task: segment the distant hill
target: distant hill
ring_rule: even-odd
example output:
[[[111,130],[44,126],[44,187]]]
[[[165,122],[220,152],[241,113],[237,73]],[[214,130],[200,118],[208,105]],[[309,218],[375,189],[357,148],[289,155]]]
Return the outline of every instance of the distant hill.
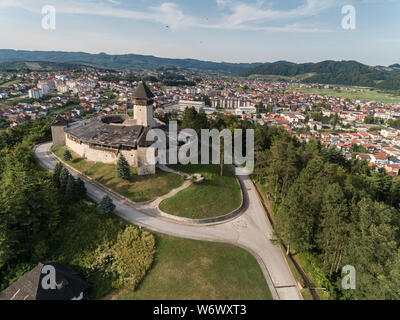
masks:
[[[11,62],[0,62],[0,71],[13,72],[18,71],[18,72],[41,71],[69,70],[84,67],[83,65],[68,63],[45,62],[41,61],[13,61]]]
[[[308,83],[318,83],[374,87],[389,90],[400,90],[400,64],[394,64],[388,67],[376,66],[370,66],[354,61],[334,61],[330,60],[317,63],[308,63],[298,64],[286,61],[279,61],[271,63],[238,63],[214,62],[191,59],[179,59],[161,58],[153,56],[131,54],[119,55],[109,55],[104,53],[92,54],[81,52],[35,51],[0,49],[0,70],[46,70],[67,69],[85,66],[122,71],[156,70],[162,68],[180,68],[189,70],[213,72],[244,76],[267,75],[286,78],[296,77],[296,79]]]
[[[276,75],[288,77],[292,77],[300,75],[310,75],[302,81],[308,83],[315,83],[347,85],[374,87],[391,90],[400,90],[400,70],[396,70],[398,65],[393,65],[388,68],[382,67],[375,67],[362,64],[356,61],[333,61],[330,60],[317,63],[310,63],[296,64],[285,62],[266,63],[246,71],[246,75]]]
[[[152,70],[164,67],[177,67],[187,69],[193,69],[203,71],[209,71],[222,72],[236,74],[242,74],[249,69],[261,65],[261,63],[222,63],[203,61],[192,59],[177,59],[161,58],[150,56],[132,54],[120,55],[109,55],[104,53],[96,54],[92,54],[81,52],[34,51],[12,50],[6,49],[0,49],[0,62],[13,61],[42,61],[60,63],[71,63],[119,70],[134,71],[138,71],[146,69]]]

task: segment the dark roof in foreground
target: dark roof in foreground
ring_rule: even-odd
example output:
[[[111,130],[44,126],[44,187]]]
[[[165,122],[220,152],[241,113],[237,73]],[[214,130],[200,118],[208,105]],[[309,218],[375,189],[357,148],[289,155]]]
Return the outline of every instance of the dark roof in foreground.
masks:
[[[5,290],[0,293],[0,300],[63,300],[82,299],[84,294],[89,287],[88,282],[82,279],[76,272],[57,263],[39,263],[35,268],[15,282]],[[56,272],[56,289],[52,290],[44,290],[41,284],[43,278],[47,275],[41,273],[42,269],[45,265],[50,265],[54,267]]]
[[[139,83],[133,95],[133,98],[140,99],[145,99],[149,100],[155,97],[154,96],[154,95],[148,87],[144,82],[139,82]]]
[[[69,123],[68,122],[66,119],[59,116],[54,120],[52,121],[51,126],[65,126]]]

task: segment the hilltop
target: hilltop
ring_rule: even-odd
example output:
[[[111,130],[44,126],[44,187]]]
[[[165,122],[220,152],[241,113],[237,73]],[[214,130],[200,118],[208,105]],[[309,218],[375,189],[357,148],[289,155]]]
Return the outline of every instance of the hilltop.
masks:
[[[316,63],[303,63],[299,64],[287,61],[279,61],[271,63],[233,63],[204,61],[192,59],[179,59],[163,58],[147,55],[128,54],[120,55],[110,55],[105,53],[93,54],[82,52],[38,51],[32,51],[0,49],[0,70],[18,70],[22,68],[33,70],[39,65],[39,70],[54,70],[54,68],[67,69],[77,67],[88,66],[129,72],[147,70],[156,70],[162,68],[178,68],[189,70],[221,73],[246,77],[271,76],[283,80],[296,80],[308,83],[315,83],[373,87],[386,90],[400,90],[400,64],[395,64],[387,67],[381,66],[370,66],[354,61],[335,61],[329,60]]]

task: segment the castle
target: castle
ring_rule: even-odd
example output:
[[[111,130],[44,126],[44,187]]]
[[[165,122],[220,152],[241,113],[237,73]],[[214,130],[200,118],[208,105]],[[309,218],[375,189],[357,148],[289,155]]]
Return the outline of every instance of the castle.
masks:
[[[153,100],[154,96],[145,83],[140,82],[133,95],[134,103],[134,114],[133,118],[126,115],[111,115],[91,120],[81,121],[69,125],[65,119],[59,118],[52,122],[52,132],[53,146],[65,146],[87,160],[96,162],[116,164],[120,156],[123,155],[131,166],[137,167],[139,175],[155,174],[156,170],[155,165],[155,150],[151,146],[153,142],[146,141],[146,137],[149,130],[153,128],[161,128],[165,125],[153,117]]]

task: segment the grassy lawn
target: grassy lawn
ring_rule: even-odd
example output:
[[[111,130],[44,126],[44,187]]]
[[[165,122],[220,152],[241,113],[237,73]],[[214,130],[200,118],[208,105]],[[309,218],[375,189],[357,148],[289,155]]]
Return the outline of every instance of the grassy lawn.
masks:
[[[234,175],[227,165],[224,169],[224,175],[220,177],[220,169],[219,165],[174,165],[170,167],[190,174],[196,173],[207,174],[213,174],[213,178],[211,181],[207,180],[200,184],[193,184],[188,188],[179,192],[174,196],[161,202],[160,207],[164,212],[178,216],[196,219],[215,217],[221,216],[230,213],[240,206],[242,197],[240,187]]]
[[[14,79],[16,80],[12,80],[1,84],[0,86],[1,88],[5,88],[9,86],[14,84],[18,84],[22,82],[22,80],[20,79]]]
[[[153,266],[143,281],[134,292],[126,291],[114,294],[113,299],[156,300],[190,300],[195,299],[200,300],[209,299],[236,300],[240,299],[247,300],[271,300],[272,298],[261,270],[256,260],[245,250],[227,244],[203,242],[176,238],[164,235],[156,234],[157,250]]]
[[[175,174],[158,171],[155,175],[147,176],[139,176],[133,173],[128,181],[117,178],[116,173],[116,165],[112,164],[107,164],[92,162],[85,159],[81,158],[76,154],[72,152],[73,160],[66,162],[79,171],[101,183],[113,190],[136,202],[140,202],[152,200],[168,193],[173,189],[177,188],[182,185],[184,180],[183,177]],[[62,160],[66,147],[53,148],[53,152]],[[132,173],[136,170],[131,167]]]
[[[69,106],[58,108],[50,111],[49,114],[49,115],[53,116],[70,112],[71,111],[77,107],[79,106],[75,105],[69,105]]]
[[[379,102],[386,103],[400,103],[400,97],[389,93],[381,92],[377,90],[364,89],[348,90],[343,89],[343,90],[328,89],[308,88],[293,89],[296,91],[311,94],[318,94],[331,96],[335,97],[339,97],[356,100],[362,100]]]

